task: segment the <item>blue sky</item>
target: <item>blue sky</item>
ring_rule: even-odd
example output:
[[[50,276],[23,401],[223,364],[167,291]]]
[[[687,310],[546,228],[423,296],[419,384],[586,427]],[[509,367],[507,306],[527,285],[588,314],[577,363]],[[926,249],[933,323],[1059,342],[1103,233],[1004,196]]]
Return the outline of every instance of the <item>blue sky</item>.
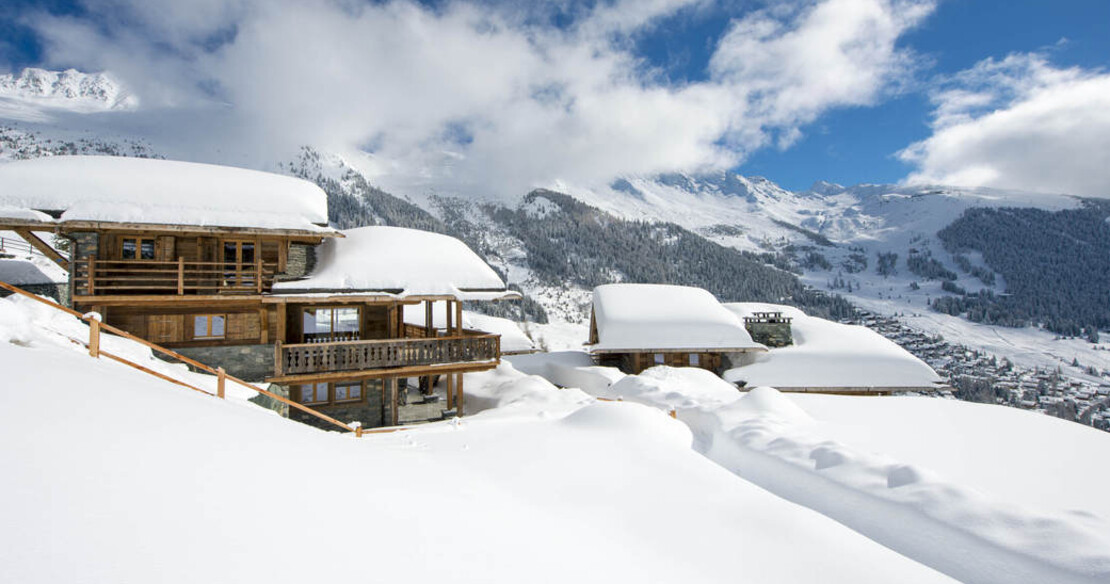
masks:
[[[804,189],[817,179],[846,184],[911,180],[1110,195],[1101,139],[1101,89],[1110,60],[1110,1],[898,0],[794,0],[772,3],[739,0],[573,1],[525,6],[501,2],[379,2],[357,7],[323,0],[224,1],[121,0],[9,1],[0,10],[0,69],[17,70],[27,65],[110,71],[141,99],[147,112],[207,102],[239,114],[220,117],[221,144],[285,146],[301,141],[355,151],[374,143],[369,171],[438,177],[439,182],[481,190],[503,182],[507,191],[558,180],[589,185],[615,176],[722,167],[768,177],[790,189]],[[843,44],[827,62],[820,43],[829,37]],[[1051,111],[1052,120],[1026,118],[1030,109]],[[1086,130],[1061,132],[1061,119]]]

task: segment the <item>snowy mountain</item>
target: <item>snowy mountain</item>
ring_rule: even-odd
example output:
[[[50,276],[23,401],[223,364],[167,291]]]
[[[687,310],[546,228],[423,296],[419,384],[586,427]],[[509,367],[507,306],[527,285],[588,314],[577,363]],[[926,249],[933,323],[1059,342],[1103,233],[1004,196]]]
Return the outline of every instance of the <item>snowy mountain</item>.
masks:
[[[0,75],[0,117],[28,121],[47,121],[50,111],[63,111],[86,113],[120,110],[131,110],[138,107],[139,100],[106,73],[85,73],[72,69],[53,71],[37,68],[25,68],[21,73]]]

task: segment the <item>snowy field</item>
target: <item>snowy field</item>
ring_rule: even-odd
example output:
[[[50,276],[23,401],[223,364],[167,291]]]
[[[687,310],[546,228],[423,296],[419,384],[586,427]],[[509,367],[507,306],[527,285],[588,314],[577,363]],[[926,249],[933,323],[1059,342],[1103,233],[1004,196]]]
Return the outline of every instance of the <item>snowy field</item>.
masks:
[[[179,388],[107,360],[92,360],[75,340],[88,334],[82,323],[24,300],[0,300],[0,365],[6,373],[0,392],[0,438],[4,438],[0,546],[0,582],[285,582],[332,579],[493,582],[1106,582],[1110,575],[1110,470],[1110,437],[1083,426],[1003,407],[934,399],[787,395],[765,387],[744,394],[705,370],[656,367],[634,377],[591,365],[581,352],[516,356],[494,371],[467,375],[467,409],[474,416],[358,439],[300,425],[246,402],[247,389],[224,401]],[[110,337],[104,347],[155,364],[144,348]],[[549,378],[578,382],[582,389],[558,389]],[[190,375],[164,363],[162,371]],[[623,400],[599,403],[592,395]],[[206,388],[204,375],[190,379]]]

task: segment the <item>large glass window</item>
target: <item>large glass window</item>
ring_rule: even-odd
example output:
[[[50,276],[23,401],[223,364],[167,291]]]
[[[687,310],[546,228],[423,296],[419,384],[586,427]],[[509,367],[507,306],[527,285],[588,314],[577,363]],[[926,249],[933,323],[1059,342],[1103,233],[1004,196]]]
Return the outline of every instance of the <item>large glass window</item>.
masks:
[[[255,243],[251,241],[225,241],[223,250],[225,277],[225,281],[228,285],[237,286],[255,286],[254,276],[255,266]]]
[[[358,340],[360,336],[360,309],[356,307],[313,307],[303,309],[303,335],[305,343],[317,343],[339,341]]]

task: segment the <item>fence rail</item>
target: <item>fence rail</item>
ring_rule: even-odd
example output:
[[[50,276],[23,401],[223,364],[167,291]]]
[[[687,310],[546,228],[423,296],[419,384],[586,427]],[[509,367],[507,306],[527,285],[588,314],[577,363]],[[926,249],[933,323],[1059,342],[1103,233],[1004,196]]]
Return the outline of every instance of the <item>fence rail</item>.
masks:
[[[10,238],[0,237],[0,254],[36,255],[45,257],[45,254],[24,241]]]
[[[270,289],[273,283],[277,266],[259,261],[249,264],[190,261],[180,259],[173,261],[127,260],[100,260],[89,258],[74,261],[74,295],[82,294],[90,296],[101,294],[132,294],[136,293],[181,295],[192,294],[261,293]]]
[[[497,360],[500,355],[500,334],[464,334],[463,336],[350,341],[281,345],[276,345],[275,350],[280,375],[351,371],[392,367],[419,366],[452,363],[464,363]]]
[[[81,342],[88,348],[90,356],[97,358],[102,356],[111,359],[148,374],[195,391],[223,399],[227,382],[232,382],[271,398],[359,436],[363,434],[362,427],[353,427],[313,409],[284,397],[259,388],[233,376],[227,374],[223,368],[213,368],[188,357],[135,336],[125,331],[104,323],[89,315],[85,315],[44,298],[37,296],[0,280],[0,287],[67,313],[89,324],[89,338],[87,343]],[[215,394],[188,383],[153,370],[120,356],[101,350],[101,336],[104,331],[136,342],[173,359],[187,364],[195,368],[217,376],[217,390]]]

